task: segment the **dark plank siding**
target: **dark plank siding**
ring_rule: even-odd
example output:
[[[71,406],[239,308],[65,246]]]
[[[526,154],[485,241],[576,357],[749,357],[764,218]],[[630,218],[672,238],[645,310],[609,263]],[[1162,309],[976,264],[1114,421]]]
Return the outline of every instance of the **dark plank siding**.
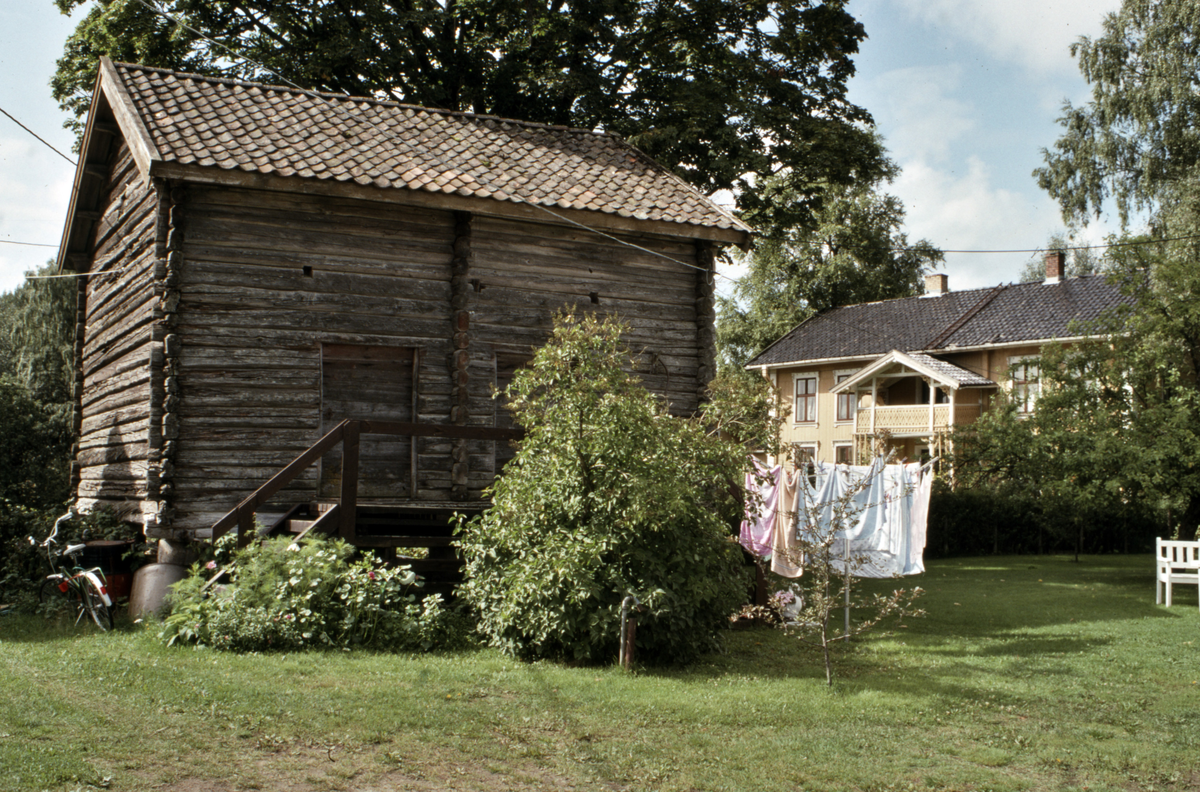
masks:
[[[79,468],[78,503],[81,509],[110,508],[126,518],[140,520],[147,507],[148,434],[150,415],[151,326],[156,298],[152,285],[154,272],[157,192],[142,180],[126,146],[115,147],[101,199],[102,215],[95,227],[90,247],[92,262],[86,290],[85,337],[79,364],[83,378],[80,399],[82,418],[76,462]]]
[[[539,346],[549,334],[553,313],[567,306],[616,314],[629,327],[625,340],[640,356],[639,373],[651,389],[668,398],[673,412],[686,415],[697,408],[696,383],[699,367],[695,304],[697,279],[695,247],[690,242],[650,237],[627,238],[632,243],[653,252],[646,252],[580,229],[479,218],[476,222],[473,275],[484,288],[472,296],[474,341],[507,350]]]
[[[696,325],[696,250],[691,241],[632,235],[629,240],[653,252],[640,251],[580,229],[475,216],[467,226],[451,212],[428,208],[228,187],[191,185],[176,212],[182,216],[181,297],[174,330],[178,337],[179,427],[173,470],[175,530],[202,530],[315,441],[339,411],[378,413],[359,402],[372,396],[366,385],[342,388],[362,372],[322,373],[323,347],[360,348],[416,358],[415,378],[393,377],[378,387],[388,404],[378,416],[429,423],[451,423],[454,394],[454,301],[465,297],[451,282],[456,235],[469,228],[466,304],[469,311],[466,422],[486,426],[508,424],[491,390],[551,334],[553,314],[565,307],[616,313],[629,325],[628,343],[640,354],[639,374],[681,414],[695,410],[700,355]],[[419,437],[413,441],[368,441],[365,498],[446,503],[454,498],[454,441]],[[476,501],[493,481],[498,453],[494,442],[469,441],[466,494]],[[295,481],[280,502],[306,500],[333,492],[341,461],[334,454]],[[512,453],[501,447],[500,464]]]
[[[474,219],[471,276],[477,285],[470,297],[472,314],[471,423],[485,425],[510,426],[501,400],[492,398],[492,387],[506,385],[516,361],[527,357],[550,336],[554,314],[565,308],[616,314],[629,327],[624,340],[639,354],[639,374],[651,389],[667,398],[674,413],[687,415],[696,409],[699,360],[695,306],[697,277],[695,248],[691,241],[629,235],[622,238],[650,253],[578,228],[478,217]],[[512,456],[512,449],[478,441],[469,445],[471,460],[470,491],[475,498],[491,483],[495,470]]]
[[[449,270],[453,221],[450,213],[364,202],[192,185],[188,193],[178,332],[180,336],[180,432],[176,462],[176,529],[203,529],[319,438],[322,427],[321,344],[418,349],[420,366],[417,420],[445,423],[448,412]],[[448,450],[424,443],[419,450],[418,497],[438,497],[440,472],[449,468]],[[316,495],[319,469],[314,466],[284,493],[283,500],[310,499]],[[407,468],[401,478],[406,492],[412,475]]]

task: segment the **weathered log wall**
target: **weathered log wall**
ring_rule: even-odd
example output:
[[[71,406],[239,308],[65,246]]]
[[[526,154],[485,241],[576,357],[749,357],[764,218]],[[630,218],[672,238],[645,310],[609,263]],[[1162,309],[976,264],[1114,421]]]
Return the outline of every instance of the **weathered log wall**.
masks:
[[[83,339],[77,346],[77,448],[73,473],[79,509],[110,508],[126,519],[141,522],[145,514],[153,514],[154,493],[147,477],[150,455],[152,323],[156,297],[152,284],[156,259],[158,192],[140,176],[127,147],[114,140],[100,206],[104,207],[90,243],[91,259],[86,285],[79,291]]]
[[[406,398],[402,378],[387,387],[389,398],[412,399],[408,412],[416,422],[506,425],[491,391],[551,333],[553,315],[565,306],[616,313],[631,326],[628,342],[641,352],[643,377],[681,413],[694,411],[707,359],[702,314],[704,274],[661,256],[696,265],[704,256],[691,241],[646,236],[629,239],[655,253],[641,252],[578,228],[507,220],[429,208],[191,183],[170,212],[179,222],[179,300],[173,323],[178,435],[172,458],[172,496],[175,530],[204,529],[321,435],[323,405],[349,411],[362,406],[345,394],[323,394],[322,347],[358,347],[412,362],[414,375]],[[393,449],[398,460],[395,498],[442,503],[478,500],[509,453],[490,442],[420,438],[412,445]],[[329,458],[296,481],[286,495],[294,501],[313,497],[331,470]],[[338,377],[354,379],[353,366]]]
[[[702,355],[697,324],[696,296],[703,274],[690,267],[698,266],[696,247],[692,241],[649,236],[623,237],[639,247],[631,247],[578,227],[514,222],[498,218],[476,217],[473,226],[470,308],[473,379],[484,379],[487,387],[474,388],[470,410],[472,424],[509,426],[499,401],[491,398],[491,385],[505,386],[518,360],[526,359],[550,334],[554,314],[565,307],[616,314],[629,328],[624,341],[639,354],[639,374],[650,388],[668,399],[674,414],[691,414],[698,406],[698,382]],[[488,443],[472,444],[470,491],[474,498],[490,483],[498,466],[511,457],[511,451]]]

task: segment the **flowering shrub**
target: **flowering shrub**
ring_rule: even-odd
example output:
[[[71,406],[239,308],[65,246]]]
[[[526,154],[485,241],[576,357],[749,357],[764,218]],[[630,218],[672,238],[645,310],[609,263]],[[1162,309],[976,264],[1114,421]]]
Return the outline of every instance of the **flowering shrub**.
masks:
[[[307,538],[298,544],[283,536],[249,546],[233,554],[232,581],[204,590],[207,568],[217,564],[194,565],[192,576],[174,585],[160,636],[169,644],[189,643],[236,651],[293,650],[311,647],[357,647],[423,650],[463,641],[453,630],[462,627],[451,619],[439,596],[432,596],[418,604],[416,593],[421,584],[408,567],[384,568],[371,555],[353,561],[354,548],[338,539]]]

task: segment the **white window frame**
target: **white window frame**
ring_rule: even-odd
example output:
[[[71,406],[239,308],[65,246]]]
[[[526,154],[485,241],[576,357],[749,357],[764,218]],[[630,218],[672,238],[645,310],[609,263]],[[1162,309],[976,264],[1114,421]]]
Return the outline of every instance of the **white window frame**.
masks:
[[[1037,355],[1008,357],[1010,396],[1017,405],[1017,411],[1019,415],[1030,415],[1035,411],[1036,403],[1041,394],[1041,380],[1039,360]],[[1030,367],[1034,369],[1032,379],[1028,378]],[[1026,378],[1018,379],[1018,373],[1022,374]]]
[[[794,457],[801,462],[814,462],[818,461],[819,445],[814,443],[793,443],[794,452],[798,452]],[[807,454],[807,460],[803,457]]]
[[[858,393],[856,389],[852,392],[837,394],[835,400],[835,424],[849,424],[855,421],[858,404]],[[849,378],[859,370],[855,369],[847,369],[845,370],[837,370],[833,373],[835,386]],[[840,418],[842,404],[848,405],[848,417]]]
[[[839,450],[844,448],[850,451],[850,460],[846,464],[853,464],[853,442],[839,442],[841,441],[833,443],[833,462],[836,464],[840,464],[838,460],[838,454]]]
[[[811,373],[801,373],[793,374],[793,423],[814,425],[818,424],[818,407],[819,375],[816,371]],[[811,406],[811,417],[801,417],[800,402],[801,395],[798,391],[801,381],[812,381],[811,391],[806,391],[803,395],[805,402]]]

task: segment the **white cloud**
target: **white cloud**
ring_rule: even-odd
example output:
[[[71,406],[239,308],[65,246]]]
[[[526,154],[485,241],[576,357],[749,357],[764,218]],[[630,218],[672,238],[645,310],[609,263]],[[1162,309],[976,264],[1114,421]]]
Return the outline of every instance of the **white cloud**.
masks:
[[[893,156],[901,162],[913,159],[939,161],[949,156],[955,143],[976,129],[979,116],[969,104],[952,97],[961,87],[959,68],[953,65],[948,67],[912,67],[892,69],[874,78],[867,84],[859,84],[868,94],[866,102],[878,119],[887,119],[890,134],[885,142]]]
[[[1097,37],[1102,31],[1103,16],[1120,8],[1119,0],[951,0],[899,0],[909,15],[948,34],[956,35],[981,47],[992,56],[1023,65],[1033,74],[1060,73],[1077,73],[1077,67],[1069,53],[1069,45],[1082,36]]]
[[[35,141],[5,134],[0,140],[0,240],[5,240],[0,245],[0,292],[10,291],[22,283],[26,271],[38,268],[57,255],[55,248],[9,244],[9,242],[41,243],[55,245],[60,239],[73,177],[73,168]]]
[[[906,226],[910,240],[927,239],[942,249],[981,251],[1035,247],[1057,228],[1058,212],[1047,197],[1032,201],[1028,195],[994,186],[989,168],[978,157],[969,157],[965,173],[955,173],[920,161],[903,163],[903,173],[890,189],[903,201],[908,211]],[[947,253],[945,269],[955,289],[978,288],[1016,279],[1029,254]]]

